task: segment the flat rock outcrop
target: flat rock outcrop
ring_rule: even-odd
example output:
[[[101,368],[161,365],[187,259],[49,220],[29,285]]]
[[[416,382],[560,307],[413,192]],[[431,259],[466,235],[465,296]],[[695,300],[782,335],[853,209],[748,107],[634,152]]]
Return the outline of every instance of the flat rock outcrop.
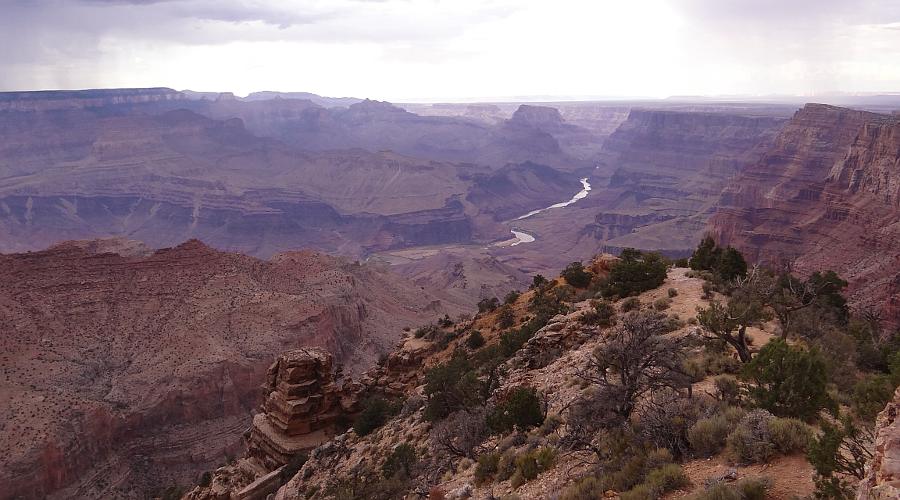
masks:
[[[776,266],[789,265],[799,273],[833,269],[850,282],[849,292],[851,304],[879,316],[887,322],[897,324],[900,319],[900,145],[900,121],[896,117],[818,104],[809,104],[795,114],[779,135],[771,149],[757,162],[750,164],[725,189],[709,227],[720,242],[740,249],[750,259]]]

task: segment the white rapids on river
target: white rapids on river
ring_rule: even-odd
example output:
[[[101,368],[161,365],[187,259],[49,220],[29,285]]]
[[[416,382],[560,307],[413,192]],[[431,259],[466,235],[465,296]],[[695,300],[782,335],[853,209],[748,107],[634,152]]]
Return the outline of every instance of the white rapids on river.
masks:
[[[591,186],[587,178],[580,179],[583,189],[574,195],[570,200],[554,204],[542,209],[534,210],[512,220],[519,221],[552,209],[561,208],[571,205],[586,197],[591,189]],[[518,230],[512,229],[511,232],[515,238],[511,243],[508,241],[497,244],[499,246],[515,246],[524,243],[535,242],[534,236]]]

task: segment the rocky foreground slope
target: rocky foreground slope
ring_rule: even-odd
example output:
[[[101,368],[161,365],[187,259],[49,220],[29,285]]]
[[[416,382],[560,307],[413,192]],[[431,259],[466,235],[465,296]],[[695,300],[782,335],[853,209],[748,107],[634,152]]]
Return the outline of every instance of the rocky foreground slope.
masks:
[[[473,359],[502,343],[495,313],[457,324],[431,338],[410,336],[376,368],[355,381],[343,380],[338,384],[328,375],[297,368],[303,376],[293,377],[293,367],[319,365],[320,353],[294,350],[276,359],[265,382],[270,391],[254,420],[247,440],[248,452],[241,458],[198,479],[201,484],[183,496],[186,500],[363,498],[366,491],[379,491],[379,498],[482,499],[507,498],[557,498],[591,468],[591,457],[583,451],[560,452],[531,480],[478,476],[481,466],[469,458],[451,454],[452,444],[464,446],[471,437],[463,424],[431,423],[424,417],[426,370],[447,361],[454,350],[463,349]],[[498,368],[494,403],[517,388],[536,388],[549,416],[544,425],[529,432],[513,431],[503,436],[477,437],[477,455],[509,455],[561,445],[573,402],[591,389],[583,377],[590,368],[592,352],[609,340],[614,327],[598,325],[588,319],[594,310],[589,300],[574,303],[570,311],[554,317]],[[775,458],[767,464],[731,464],[722,457],[700,458],[683,463],[690,482],[671,493],[671,498],[684,498],[715,482],[767,478],[769,498],[787,499],[812,493],[812,470],[801,454]],[[687,322],[708,300],[703,297],[703,280],[687,276],[687,269],[672,269],[663,287],[642,294],[638,299],[645,308],[668,298],[667,315],[675,325],[671,336],[699,339],[699,331]],[[319,432],[308,425],[331,422],[331,412],[340,411],[351,418],[359,413],[358,401],[376,394],[402,402],[402,408],[382,427],[364,436],[334,428]],[[366,488],[378,482],[388,489],[392,484],[382,478],[382,467],[402,444],[414,447],[417,461],[411,482],[393,492]],[[525,292],[512,306],[516,323],[528,319],[525,305],[535,292]],[[487,344],[477,349],[466,345],[466,337],[453,332],[476,330],[482,331]],[[749,328],[757,349],[772,336],[763,329]],[[694,384],[694,393],[702,398],[712,391],[711,379]],[[609,260],[606,256],[592,265],[601,273]],[[618,318],[625,316],[624,300],[614,305]],[[292,390],[299,385],[311,388],[311,392]],[[283,450],[293,450],[293,458],[309,459],[294,461]],[[304,409],[286,415],[284,408]],[[606,497],[618,498],[618,492],[608,491]],[[448,445],[447,434],[454,436]]]
[[[155,252],[134,242],[108,241],[65,243],[41,252],[0,255],[0,377],[0,447],[6,451],[0,459],[0,498],[142,498],[173,484],[193,481],[198,473],[224,461],[227,453],[239,453],[241,436],[260,394],[259,386],[273,356],[300,346],[320,346],[350,371],[361,370],[394,345],[402,328],[461,311],[454,303],[370,265],[362,265],[308,251],[279,254],[268,261],[216,251],[195,240]]]
[[[807,273],[819,269],[833,269],[850,282],[849,295],[855,306],[896,324],[900,321],[900,121],[897,117],[810,103],[797,112],[780,133],[771,149],[758,161],[745,168],[724,191],[709,226],[719,241],[736,247],[752,260],[776,266],[790,264],[796,272]]]

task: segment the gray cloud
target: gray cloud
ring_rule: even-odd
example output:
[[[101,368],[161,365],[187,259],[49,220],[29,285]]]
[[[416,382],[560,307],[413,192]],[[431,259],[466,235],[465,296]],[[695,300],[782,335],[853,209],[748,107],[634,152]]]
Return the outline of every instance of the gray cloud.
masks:
[[[234,45],[292,44],[308,52],[324,47],[344,48],[330,52],[353,58],[353,52],[365,47],[367,56],[387,62],[409,80],[423,70],[433,72],[443,63],[452,79],[451,64],[489,54],[496,58],[495,44],[520,63],[529,63],[531,54],[509,54],[546,36],[546,46],[558,52],[578,55],[585,64],[597,64],[608,52],[627,54],[633,41],[625,40],[618,46],[556,45],[555,38],[565,38],[569,23],[584,27],[581,10],[600,5],[599,0],[559,0],[559,8],[537,0],[170,0],[0,0],[0,89],[102,85],[110,75],[121,77],[143,60],[154,59],[156,75],[168,74],[155,55],[165,51],[209,54],[208,48]],[[897,54],[900,48],[892,44],[900,27],[900,1],[885,0],[662,0],[682,19],[685,37],[676,41],[686,74],[708,72],[727,66],[740,75],[745,67],[748,79],[769,79],[757,86],[771,85],[772,69],[788,65],[819,86],[861,85],[846,64],[868,63],[872,67]],[[514,69],[491,65],[492,74],[457,75],[456,78],[485,79],[508,78],[511,86],[530,81]],[[653,37],[655,33],[642,33],[641,19],[631,19],[635,36]],[[545,16],[516,16],[538,6]],[[865,39],[859,35],[862,29],[883,34]],[[465,43],[455,43],[475,30],[479,35]],[[309,71],[329,71],[329,66],[321,62]],[[567,74],[557,74],[561,85],[569,82]],[[529,92],[524,88],[510,88],[510,94]],[[597,19],[597,30],[603,30],[604,19]],[[166,85],[170,82],[150,81],[146,84]],[[521,24],[504,32],[514,21]]]

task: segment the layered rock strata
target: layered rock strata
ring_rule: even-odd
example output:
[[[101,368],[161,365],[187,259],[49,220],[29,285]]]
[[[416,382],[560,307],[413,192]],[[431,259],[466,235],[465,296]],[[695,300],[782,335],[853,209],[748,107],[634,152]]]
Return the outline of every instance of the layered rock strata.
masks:
[[[348,422],[359,412],[361,400],[372,395],[395,399],[406,395],[423,382],[422,363],[433,350],[432,344],[412,339],[402,343],[378,366],[366,372],[355,382],[351,379],[337,380],[332,355],[323,349],[307,348],[289,351],[281,355],[268,369],[264,386],[264,401],[246,436],[246,454],[234,463],[219,468],[209,475],[208,480],[185,495],[183,500],[262,500],[274,492],[291,478],[308,453],[333,440],[342,441]]]
[[[817,104],[809,104],[795,114],[779,135],[771,149],[757,162],[750,164],[724,190],[709,227],[721,243],[737,247],[752,260],[777,267],[788,266],[800,274],[829,269],[834,270],[850,282],[849,292],[851,305],[895,325],[900,321],[900,163],[900,121],[895,117]]]
[[[281,254],[268,261],[213,250],[196,240],[154,253],[133,242],[66,243],[45,251],[0,256],[0,378],[0,447],[7,451],[0,459],[0,498],[144,498],[174,484],[193,484],[199,472],[212,469],[227,457],[241,453],[241,436],[260,397],[259,385],[274,354],[306,345],[324,348],[351,370],[362,371],[396,343],[404,327],[419,325],[443,315],[461,312],[443,295],[434,294],[381,269],[307,251]]]
[[[272,470],[286,464],[297,454],[312,449],[326,441],[335,434],[338,417],[351,413],[354,408],[354,400],[342,394],[334,384],[331,353],[320,349],[301,349],[283,354],[268,370],[264,390],[266,394],[262,412],[254,416],[252,429],[248,439],[249,456],[255,458]]]
[[[867,476],[860,482],[857,500],[892,500],[900,498],[900,388],[895,393],[894,398],[878,416],[876,422],[876,429],[874,455],[867,467]]]

